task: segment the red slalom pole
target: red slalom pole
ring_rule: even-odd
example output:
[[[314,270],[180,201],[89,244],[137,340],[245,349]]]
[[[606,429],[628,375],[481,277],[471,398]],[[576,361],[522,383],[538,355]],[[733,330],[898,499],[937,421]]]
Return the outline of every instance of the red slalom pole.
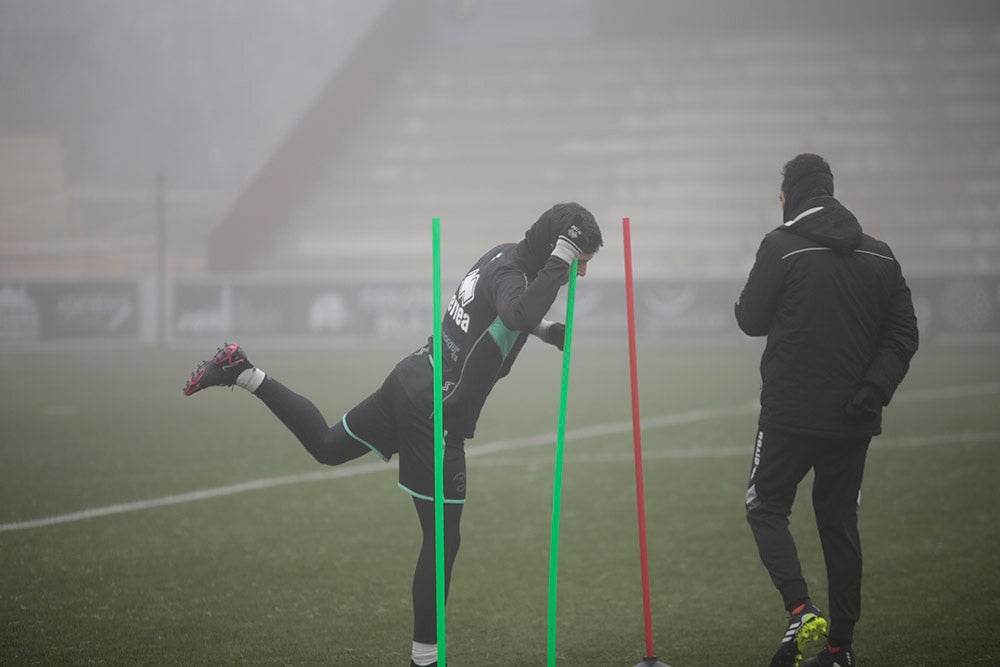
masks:
[[[630,224],[630,218],[622,218],[629,350],[629,359],[631,382],[632,412],[639,543],[642,585],[645,635],[645,658],[635,667],[668,667],[657,660],[654,650],[646,528],[641,436],[635,321]]]

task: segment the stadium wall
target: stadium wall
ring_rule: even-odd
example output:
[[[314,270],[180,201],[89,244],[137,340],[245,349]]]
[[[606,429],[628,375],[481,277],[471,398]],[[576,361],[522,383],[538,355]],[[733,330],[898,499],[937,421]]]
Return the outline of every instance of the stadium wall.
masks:
[[[149,278],[90,281],[54,280],[0,280],[0,346],[64,343],[125,343],[144,344],[193,342],[226,338],[295,339],[318,343],[334,341],[419,341],[432,330],[429,319],[430,285],[387,280],[363,282],[328,279],[265,280],[232,276],[178,281],[168,284],[164,312],[168,323],[160,334],[156,280]],[[743,283],[730,279],[660,279],[636,282],[637,328],[640,336],[655,338],[678,336],[740,336],[731,310]],[[910,277],[922,336],[1000,334],[1000,273]],[[589,280],[576,298],[575,331],[582,337],[607,338],[625,335],[625,302],[622,282]],[[566,303],[560,299],[553,307],[549,319],[563,319]]]

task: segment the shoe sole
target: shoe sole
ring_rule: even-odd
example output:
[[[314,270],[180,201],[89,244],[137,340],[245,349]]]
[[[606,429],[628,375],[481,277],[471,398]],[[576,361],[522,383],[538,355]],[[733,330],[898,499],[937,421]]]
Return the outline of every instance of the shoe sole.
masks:
[[[206,371],[214,364],[220,365],[231,360],[233,355],[240,347],[236,344],[230,344],[226,343],[211,359],[200,364],[190,378],[183,389],[183,395],[189,396],[203,389],[200,383]]]
[[[802,653],[804,648],[810,644],[821,639],[827,633],[828,625],[826,618],[813,614],[807,614],[803,618],[799,629],[796,634],[796,643],[799,655],[794,663],[795,667],[799,667],[802,663]]]

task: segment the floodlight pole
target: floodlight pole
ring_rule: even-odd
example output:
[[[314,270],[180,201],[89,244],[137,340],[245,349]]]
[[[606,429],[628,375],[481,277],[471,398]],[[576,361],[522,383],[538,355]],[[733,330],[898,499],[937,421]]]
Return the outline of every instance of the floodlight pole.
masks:
[[[645,638],[645,658],[635,667],[670,667],[658,661],[654,652],[646,527],[641,438],[640,411],[636,346],[635,317],[630,226],[630,219],[626,217],[622,218],[625,270],[625,278],[631,387],[633,432],[639,542],[643,603]]]
[[[161,348],[165,346],[168,336],[167,281],[167,239],[165,213],[165,172],[162,168],[156,171],[155,180],[155,210],[157,270],[156,280],[157,302],[156,320],[157,324],[156,341]]]

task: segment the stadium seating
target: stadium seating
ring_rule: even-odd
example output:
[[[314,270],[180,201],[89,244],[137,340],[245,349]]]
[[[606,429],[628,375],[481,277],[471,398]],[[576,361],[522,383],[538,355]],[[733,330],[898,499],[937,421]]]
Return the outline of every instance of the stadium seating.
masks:
[[[336,156],[320,187],[299,207],[262,268],[274,270],[355,271],[401,274],[425,273],[430,251],[427,233],[432,216],[443,218],[445,270],[458,271],[488,242],[516,239],[541,211],[557,201],[577,200],[595,212],[615,246],[621,216],[632,217],[637,275],[735,275],[745,273],[761,235],[780,221],[777,199],[780,165],[797,152],[818,151],[831,159],[839,193],[873,234],[886,238],[913,273],[1000,268],[1000,78],[1000,28],[987,26],[808,36],[752,34],[720,39],[557,44],[493,45],[453,43],[434,46],[399,73],[388,94],[342,154]],[[619,272],[618,260],[594,264],[594,275]]]
[[[26,262],[36,261],[45,248],[79,234],[79,226],[66,181],[64,150],[61,141],[55,135],[0,132],[0,274],[18,272]]]
[[[0,132],[0,278],[104,276],[131,276],[149,274],[157,266],[156,227],[156,195],[153,184],[147,189],[73,187],[67,166],[69,160],[63,138],[53,133]],[[189,273],[204,273],[204,220],[220,217],[225,200],[213,192],[175,192],[169,204],[170,250],[165,260],[171,270]]]
[[[64,152],[59,138],[53,135],[0,132],[0,225],[0,239],[6,244],[50,241],[58,233],[71,225],[71,210],[67,190]]]

